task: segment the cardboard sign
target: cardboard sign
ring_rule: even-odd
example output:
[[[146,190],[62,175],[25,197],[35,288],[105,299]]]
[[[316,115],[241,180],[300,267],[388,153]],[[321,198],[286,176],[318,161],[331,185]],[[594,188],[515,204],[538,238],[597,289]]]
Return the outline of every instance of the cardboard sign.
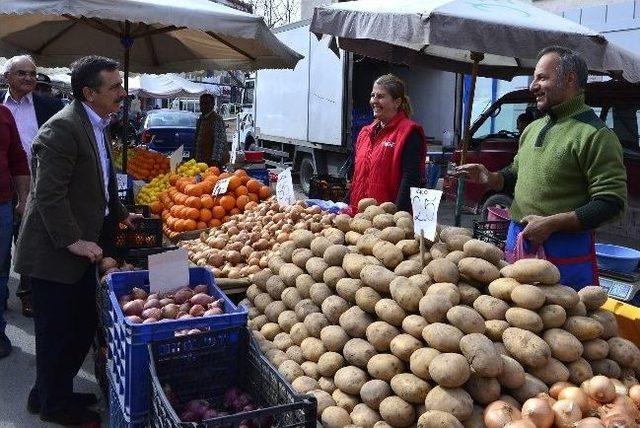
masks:
[[[179,249],[168,251],[162,253],[150,255],[148,257],[150,289],[150,293],[172,291],[185,286],[189,285],[188,254],[184,248]]]
[[[435,241],[439,205],[443,192],[439,190],[416,188],[411,187],[410,190],[410,195],[413,214],[414,232],[417,235],[421,235],[425,238],[431,241]]]
[[[170,169],[171,171],[175,171],[180,163],[182,162],[184,151],[184,146],[181,146],[173,152],[170,156]]]
[[[276,194],[277,200],[280,205],[290,205],[294,204],[296,200],[293,186],[291,172],[291,168],[287,168],[278,175],[278,179],[276,185]]]
[[[230,180],[230,178],[231,177],[220,180],[218,180],[215,185],[212,192],[212,195],[215,196],[226,193],[228,189],[228,185]]]
[[[117,183],[117,189],[120,190],[126,190],[128,187],[128,178],[127,174],[116,173]]]

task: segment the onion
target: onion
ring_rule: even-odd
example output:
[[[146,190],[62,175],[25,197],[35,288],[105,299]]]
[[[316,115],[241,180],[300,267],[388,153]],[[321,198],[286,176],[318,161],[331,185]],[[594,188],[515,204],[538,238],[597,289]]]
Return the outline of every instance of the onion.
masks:
[[[566,400],[559,400],[553,405],[552,409],[554,413],[554,419],[556,428],[570,428],[574,426],[572,425],[582,418],[582,413],[580,409],[577,405],[570,401]]]
[[[613,383],[610,379],[602,375],[598,375],[589,380],[586,386],[586,391],[588,395],[601,403],[609,403],[615,399],[616,395],[615,387]]]
[[[616,394],[621,395],[628,395],[628,389],[620,380],[616,379],[611,379],[614,385],[614,387]]]
[[[588,414],[590,405],[589,407],[588,395],[581,389],[577,387],[571,386],[563,389],[558,396],[558,400],[567,400],[572,402],[578,406],[583,414]]]
[[[575,424],[575,428],[605,428],[605,426],[599,418],[593,417],[589,417],[579,421]]]
[[[636,407],[640,408],[640,385],[635,385],[631,387],[630,386],[628,393],[629,396],[636,406]]]
[[[565,388],[574,386],[573,384],[566,382],[556,382],[550,387],[549,391],[549,395],[553,398],[557,400],[561,391]]]
[[[553,406],[553,404],[557,401],[548,394],[543,392],[536,395],[536,398],[539,398],[545,400],[549,405],[549,407]]]
[[[601,407],[599,411],[602,411],[601,416],[615,410],[621,410],[622,413],[629,416],[634,420],[640,420],[640,412],[633,401],[628,396],[618,395],[615,400],[611,403]]]
[[[532,421],[535,425],[536,428],[547,428],[551,427],[554,421],[554,415],[551,407],[546,399],[538,398],[529,398],[523,405],[521,410],[523,419]]]
[[[487,428],[503,428],[507,423],[521,419],[521,414],[519,410],[515,408],[509,403],[500,400],[489,404],[485,410],[483,419]]]
[[[527,420],[523,419],[521,420],[513,421],[508,423],[503,427],[505,428],[538,428],[535,423],[534,424],[531,420]]]

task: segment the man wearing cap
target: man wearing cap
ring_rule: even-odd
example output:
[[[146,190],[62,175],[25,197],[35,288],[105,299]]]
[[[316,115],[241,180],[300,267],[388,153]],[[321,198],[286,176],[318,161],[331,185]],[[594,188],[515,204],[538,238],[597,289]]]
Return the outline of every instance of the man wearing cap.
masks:
[[[44,97],[53,97],[52,91],[51,80],[46,74],[42,73],[37,73],[36,82],[35,93]]]
[[[36,91],[37,79],[36,66],[34,61],[29,55],[21,55],[10,58],[5,64],[4,77],[9,87],[8,91],[0,91],[0,102],[10,110],[16,122],[22,146],[26,154],[29,166],[31,169],[31,145],[40,127],[52,116],[64,107],[61,101],[52,97],[39,95]],[[16,295],[22,299],[22,311],[25,316],[32,316],[29,278],[22,274]],[[15,212],[14,217],[14,240],[16,240],[22,216]],[[6,263],[0,269],[4,270],[10,268],[10,264]],[[6,302],[0,302],[3,306]]]

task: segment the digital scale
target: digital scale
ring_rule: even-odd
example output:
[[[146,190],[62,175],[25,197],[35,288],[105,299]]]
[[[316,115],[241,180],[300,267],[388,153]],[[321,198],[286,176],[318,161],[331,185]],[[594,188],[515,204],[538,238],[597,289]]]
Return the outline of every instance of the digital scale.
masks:
[[[621,273],[605,269],[599,269],[599,278],[600,286],[607,290],[609,296],[615,299],[629,302],[634,299],[636,293],[640,288],[640,273],[636,272],[630,273]]]

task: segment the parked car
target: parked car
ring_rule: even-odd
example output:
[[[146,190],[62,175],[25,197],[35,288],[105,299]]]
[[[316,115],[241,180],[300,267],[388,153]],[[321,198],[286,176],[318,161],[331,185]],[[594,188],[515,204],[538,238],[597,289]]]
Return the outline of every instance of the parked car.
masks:
[[[621,82],[608,81],[588,83],[585,92],[586,101],[617,135],[623,147],[624,153],[624,162],[627,173],[629,207],[624,217],[620,221],[606,226],[607,232],[624,236],[640,236],[640,86]],[[528,109],[536,111],[534,98],[531,92],[525,89],[511,92],[500,98],[482,113],[471,128],[472,141],[468,150],[467,163],[483,163],[491,171],[498,171],[511,163],[518,148],[519,132],[516,125],[517,117]],[[486,219],[489,207],[497,206],[503,208],[508,208],[512,201],[511,195],[493,191],[485,185],[466,183],[463,206],[467,210]],[[443,188],[446,197],[452,200],[456,199],[457,180],[454,176],[446,175]],[[453,153],[452,162],[458,165],[462,151],[457,150]]]
[[[196,122],[199,116],[193,112],[180,110],[168,109],[160,109],[158,110],[151,110],[146,113],[139,131],[140,141],[150,149],[163,153],[171,153],[181,146],[184,146],[184,151],[183,158],[192,158],[194,154]]]

